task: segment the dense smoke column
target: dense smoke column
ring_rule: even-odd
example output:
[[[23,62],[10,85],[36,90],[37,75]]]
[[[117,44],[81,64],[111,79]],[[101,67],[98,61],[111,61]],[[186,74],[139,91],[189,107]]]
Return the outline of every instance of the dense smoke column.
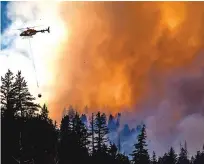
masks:
[[[158,2],[152,3],[132,2],[64,2],[61,5],[62,17],[69,31],[69,36],[66,43],[61,46],[61,51],[58,58],[55,63],[56,71],[56,87],[53,88],[53,98],[48,102],[52,105],[51,115],[59,120],[61,110],[66,106],[72,104],[78,108],[78,110],[83,110],[86,105],[89,107],[89,111],[95,111],[100,109],[107,112],[116,113],[120,111],[130,111],[141,102],[145,101],[147,93],[151,94],[153,89],[157,90],[160,94],[157,96],[162,96],[163,83],[155,79],[154,73],[161,77],[168,71],[174,68],[178,68],[188,66],[202,47],[203,35],[202,31],[203,27],[202,15],[203,3],[166,3]],[[154,81],[154,85],[149,83]],[[136,112],[140,109],[136,107]]]

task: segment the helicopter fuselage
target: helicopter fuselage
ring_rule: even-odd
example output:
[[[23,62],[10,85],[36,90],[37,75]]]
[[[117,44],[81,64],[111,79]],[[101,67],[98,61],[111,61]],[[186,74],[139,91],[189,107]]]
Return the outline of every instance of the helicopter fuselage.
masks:
[[[26,29],[28,30],[22,32],[20,35],[21,36],[28,36],[32,37],[34,35],[39,32],[43,33],[47,31],[49,33],[50,33],[50,29],[48,26],[48,29],[42,30]]]
[[[19,35],[22,36],[32,36],[36,34],[37,32],[38,31],[31,29],[27,29],[29,30],[24,31]]]

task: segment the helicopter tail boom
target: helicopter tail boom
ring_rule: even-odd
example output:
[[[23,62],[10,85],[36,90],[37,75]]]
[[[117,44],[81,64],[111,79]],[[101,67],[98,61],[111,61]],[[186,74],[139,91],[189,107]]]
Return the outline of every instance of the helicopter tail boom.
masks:
[[[49,34],[50,32],[50,27],[47,28],[47,29],[35,31],[38,32],[42,32],[43,33],[47,31]]]

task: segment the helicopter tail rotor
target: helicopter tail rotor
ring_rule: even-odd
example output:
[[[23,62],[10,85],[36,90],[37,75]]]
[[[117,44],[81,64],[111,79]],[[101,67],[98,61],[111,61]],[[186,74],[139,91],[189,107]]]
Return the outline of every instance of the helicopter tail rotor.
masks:
[[[50,28],[49,26],[47,30],[48,32],[49,34],[50,32]]]

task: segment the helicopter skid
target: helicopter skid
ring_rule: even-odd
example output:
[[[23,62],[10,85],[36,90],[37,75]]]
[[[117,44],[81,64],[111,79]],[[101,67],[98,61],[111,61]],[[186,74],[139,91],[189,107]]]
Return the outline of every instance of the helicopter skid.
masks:
[[[26,36],[22,37],[22,39],[29,39],[34,37],[32,36]]]

